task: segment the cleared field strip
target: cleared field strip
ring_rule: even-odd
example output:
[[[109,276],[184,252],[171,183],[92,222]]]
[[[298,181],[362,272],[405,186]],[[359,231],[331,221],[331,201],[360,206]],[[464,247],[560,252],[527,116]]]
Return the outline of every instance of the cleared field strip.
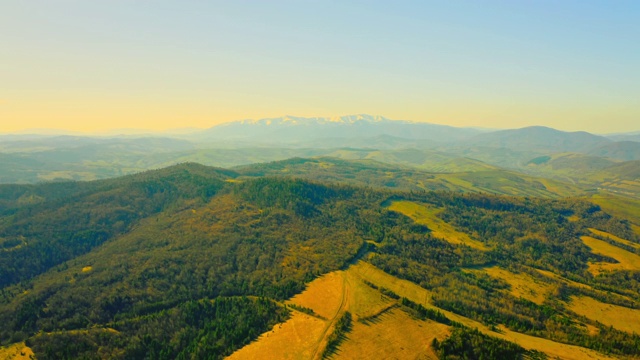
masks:
[[[515,332],[502,328],[505,334],[499,334],[487,332],[481,329],[480,330],[490,335],[502,338],[514,342],[527,349],[535,349],[546,353],[550,359],[578,360],[595,359],[617,359],[589,349],[572,345],[564,344],[541,338]]]
[[[324,318],[329,319],[333,317],[340,307],[343,299],[343,292],[345,279],[342,271],[335,271],[327,274],[309,283],[306,289],[301,293],[288,300],[287,303],[291,303],[313,309],[315,313]]]
[[[615,359],[592,350],[577,346],[560,343],[554,341],[533,336],[519,333],[503,328],[503,332],[499,333],[491,330],[486,326],[481,323],[463,316],[435,307],[429,303],[431,297],[428,291],[413,283],[398,278],[388,274],[370,264],[360,261],[351,268],[364,278],[379,286],[388,288],[396,293],[424,306],[427,308],[438,309],[450,319],[463,324],[471,328],[476,328],[480,331],[488,335],[514,342],[527,349],[533,349],[544,352],[552,358],[557,357],[561,359],[575,360],[592,359]],[[346,346],[347,342],[342,346]]]
[[[415,302],[423,304],[431,302],[431,293],[425,289],[412,282],[398,278],[387,273],[368,263],[361,261],[351,266],[348,271],[353,273],[354,275],[367,280],[379,286],[384,287],[392,291],[402,297],[406,297]]]
[[[352,265],[348,270],[345,271],[350,289],[350,302],[348,307],[350,312],[354,315],[354,320],[375,316],[394,304],[395,302],[388,298],[383,296],[377,291],[364,283],[364,278],[357,273]]]
[[[334,358],[338,359],[438,359],[435,353],[431,348],[431,344],[434,338],[441,340],[445,339],[450,333],[449,326],[430,321],[417,320],[398,308],[394,308],[377,318],[375,322],[365,324],[355,321],[351,332],[347,335],[347,339],[339,348]]]
[[[603,324],[611,326],[617,329],[629,332],[635,332],[640,334],[640,310],[604,303],[589,297],[584,296],[576,297],[572,297],[569,305],[569,309],[592,320],[598,321]]]
[[[270,331],[261,335],[257,340],[235,352],[228,359],[236,360],[245,359],[295,359],[306,360],[310,359],[317,346],[317,340],[321,335],[325,327],[326,322],[315,317],[299,312],[294,312],[291,319],[281,324],[277,325]]]
[[[428,308],[439,310],[449,318],[471,328],[475,328],[488,335],[514,342],[528,349],[534,349],[545,352],[552,358],[576,360],[589,359],[613,359],[607,356],[588,349],[514,332],[503,328],[501,334],[476,321],[436,307],[429,303],[431,299],[430,292],[413,283],[388,274],[368,263],[360,261],[345,271],[332,272],[311,282],[304,292],[292,298],[289,302],[311,308],[327,320],[295,311],[291,319],[260,336],[258,340],[237,351],[228,359],[318,359],[324,348],[327,336],[332,330],[332,321],[347,309],[355,315],[352,328],[331,358],[336,359],[404,359],[408,358],[437,359],[430,345],[434,338],[445,339],[450,332],[450,327],[436,322],[415,319],[395,305],[393,301],[365,284],[364,280],[388,289]],[[503,269],[492,270],[496,276],[507,276]],[[359,322],[356,318],[373,317],[370,321]]]
[[[409,217],[419,224],[426,225],[432,231],[431,234],[435,237],[440,238],[454,244],[464,244],[476,249],[487,250],[486,246],[481,242],[470,238],[467,234],[458,231],[452,226],[441,219],[437,216],[442,210],[434,207],[430,207],[407,201],[394,201],[387,209],[400,213]]]
[[[538,269],[534,269],[538,272],[552,279],[555,279],[567,284],[577,287],[582,288],[593,289],[591,286],[574,281],[563,277],[550,271]]]
[[[582,236],[581,239],[590,249],[591,247],[593,253],[611,257],[620,262],[618,263],[609,263],[601,262],[589,264],[589,271],[595,275],[605,271],[626,270],[640,270],[640,256],[610,244],[604,241],[587,236]]]
[[[492,277],[504,280],[511,286],[510,293],[514,296],[523,298],[538,304],[542,304],[550,293],[555,289],[554,285],[535,278],[528,274],[524,273],[517,274],[499,267],[493,266],[474,271],[481,271],[486,273]]]
[[[616,242],[632,247],[636,249],[640,249],[640,244],[621,238],[609,233],[592,228],[588,229],[594,234],[603,238],[608,238]]]
[[[606,193],[599,193],[592,196],[589,200],[601,206],[603,210],[615,216],[628,219],[632,222],[632,227],[637,234],[640,235],[640,200],[623,197],[618,196]]]

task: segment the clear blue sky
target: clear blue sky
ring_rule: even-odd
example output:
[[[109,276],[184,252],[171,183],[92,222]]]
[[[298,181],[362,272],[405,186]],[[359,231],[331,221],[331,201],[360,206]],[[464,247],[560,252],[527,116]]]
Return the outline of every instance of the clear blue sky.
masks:
[[[0,132],[31,128],[59,128],[86,131],[114,128],[145,128],[208,127],[224,121],[285,115],[326,116],[367,113],[394,118],[464,126],[511,128],[542,124],[565,130],[584,130],[601,133],[640,130],[640,1],[275,1],[200,1],[102,0],[16,1],[0,1]]]

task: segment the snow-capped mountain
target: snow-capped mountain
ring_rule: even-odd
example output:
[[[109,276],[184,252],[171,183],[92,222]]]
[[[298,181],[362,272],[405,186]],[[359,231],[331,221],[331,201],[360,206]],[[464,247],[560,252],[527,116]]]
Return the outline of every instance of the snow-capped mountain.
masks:
[[[364,114],[333,117],[305,117],[287,116],[276,118],[267,118],[255,120],[242,120],[221,124],[201,132],[197,135],[200,140],[235,140],[269,142],[286,143],[297,143],[325,139],[333,139],[340,138],[345,139],[375,137],[385,135],[400,138],[438,142],[458,141],[479,134],[481,130],[469,128],[459,128],[448,126],[402,120],[392,120],[384,117]]]

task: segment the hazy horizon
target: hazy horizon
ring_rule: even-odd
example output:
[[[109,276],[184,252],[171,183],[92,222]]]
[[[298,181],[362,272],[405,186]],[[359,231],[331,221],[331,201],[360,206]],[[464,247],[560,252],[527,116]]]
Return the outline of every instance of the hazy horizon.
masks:
[[[206,127],[176,127],[163,129],[143,128],[111,128],[97,129],[92,131],[72,130],[60,128],[29,128],[5,132],[0,130],[0,135],[35,135],[52,136],[61,135],[84,136],[116,136],[121,135],[125,136],[164,135],[187,135],[192,133],[209,129],[219,125],[244,121],[254,121],[273,118],[261,118],[259,119],[242,119],[219,123]],[[384,118],[394,121],[406,121],[420,123],[449,126],[460,128],[466,128],[477,129],[485,131],[495,131],[526,128],[540,126],[547,127],[562,131],[571,132],[587,131],[582,129],[570,130],[562,129],[551,126],[540,125],[536,124],[519,127],[509,128],[493,128],[478,126],[459,126],[416,121],[407,119]],[[640,134],[639,130],[630,130],[632,131],[612,132],[603,133],[595,132],[590,132],[597,135],[636,134]],[[277,118],[289,117],[306,118],[333,118],[329,116],[325,117],[320,116],[308,117],[304,117],[292,115],[285,115]],[[371,114],[351,114],[342,116],[346,117],[349,116],[370,115]],[[375,117],[379,115],[371,115]]]
[[[640,32],[640,3],[629,1],[614,2],[433,2],[314,2],[279,1],[269,2],[207,2],[181,1],[141,2],[99,0],[90,2],[37,3],[8,1],[0,5],[0,36],[3,64],[0,70],[0,133],[35,129],[62,129],[75,132],[94,132],[131,128],[159,131],[184,127],[207,128],[220,123],[244,119],[274,118],[288,114],[305,117],[334,116],[363,113],[379,114],[388,118],[462,127],[513,128],[540,125],[567,131],[586,131],[598,134],[639,131],[640,49],[634,45]]]

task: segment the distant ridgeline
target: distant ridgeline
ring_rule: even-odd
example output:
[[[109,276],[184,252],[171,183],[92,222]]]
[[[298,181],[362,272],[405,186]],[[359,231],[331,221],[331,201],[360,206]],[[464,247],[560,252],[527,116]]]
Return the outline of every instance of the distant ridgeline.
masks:
[[[550,199],[455,192],[444,186],[436,193],[416,187],[411,191],[385,189],[386,170],[368,165],[356,171],[347,163],[331,162],[316,167],[330,166],[334,171],[315,181],[287,176],[279,163],[227,171],[190,163],[108,180],[88,182],[0,186],[0,339],[4,346],[25,341],[39,359],[124,359],[147,358],[157,359],[224,358],[293,315],[283,301],[305,290],[305,284],[325,273],[347,268],[358,261],[367,262],[389,274],[413,282],[433,294],[424,305],[435,306],[437,311],[387,293],[381,293],[409,313],[453,328],[450,338],[431,345],[440,358],[487,358],[498,353],[510,358],[546,356],[453,322],[440,310],[473,320],[495,329],[505,329],[617,356],[640,356],[639,334],[600,322],[572,307],[572,299],[587,299],[640,312],[640,240],[636,221],[612,216],[593,203],[577,198]],[[550,289],[539,300],[528,295],[517,295],[513,284],[488,272],[500,270],[532,278]],[[348,342],[352,322],[350,313],[324,355],[339,358],[341,341]],[[291,160],[286,166],[295,176],[296,162],[308,167],[307,160]]]
[[[631,133],[606,137],[583,132],[566,132],[540,126],[503,130],[464,128],[410,121],[392,120],[379,116],[362,114],[327,118],[319,117],[309,118],[290,116],[223,123],[207,129],[178,134],[98,136],[0,135],[0,183],[32,183],[58,181],[81,181],[111,178],[188,162],[225,168],[298,158],[323,158],[325,163],[348,161],[361,164],[366,162],[369,168],[386,167],[390,173],[406,172],[413,181],[391,178],[384,182],[378,177],[374,184],[401,189],[484,191],[498,194],[547,197],[551,194],[570,196],[586,191],[603,191],[638,199],[640,192],[640,135]],[[436,180],[423,183],[419,178],[436,176]],[[325,175],[336,178],[330,169],[324,169]]]

